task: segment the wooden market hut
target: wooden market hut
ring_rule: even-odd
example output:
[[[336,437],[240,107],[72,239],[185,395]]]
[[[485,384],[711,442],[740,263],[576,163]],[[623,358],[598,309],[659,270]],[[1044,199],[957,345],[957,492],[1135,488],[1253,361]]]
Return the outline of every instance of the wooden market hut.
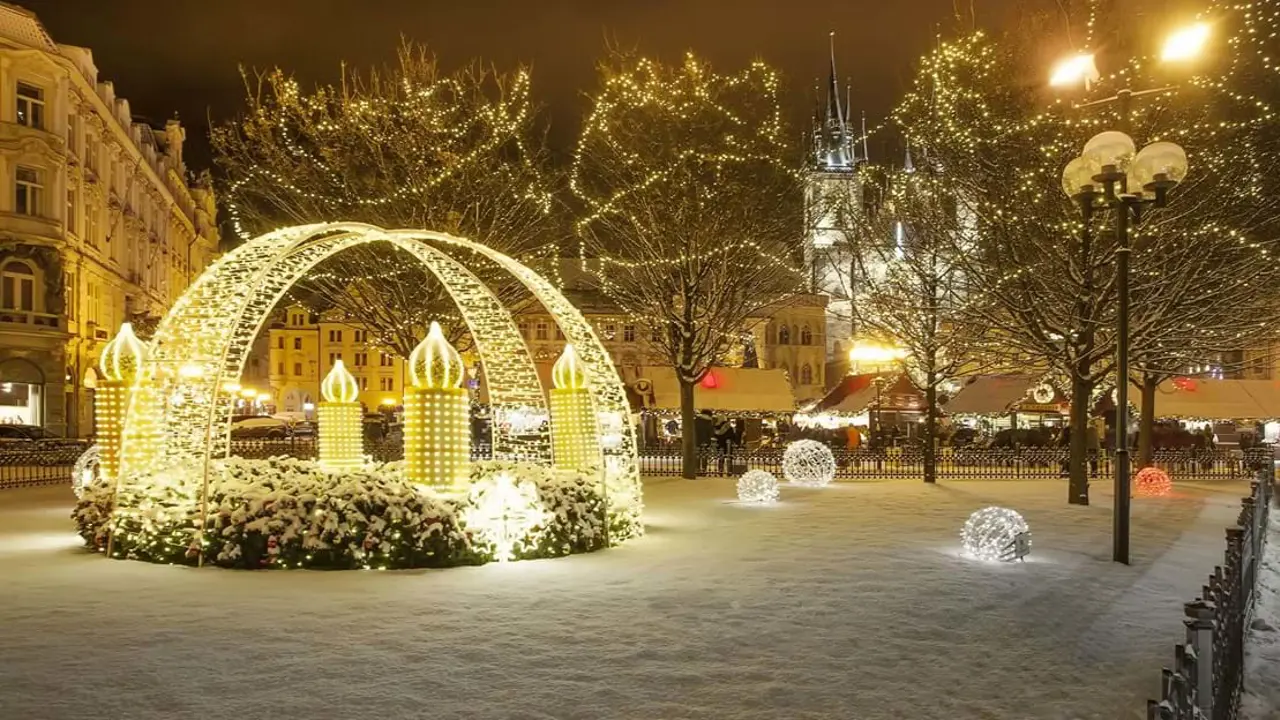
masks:
[[[975,376],[967,379],[959,391],[944,406],[944,412],[953,417],[965,415],[978,416],[986,420],[991,429],[1050,427],[1061,427],[1069,410],[1069,400],[1057,390],[1041,381],[1042,375],[1017,374]],[[1052,394],[1036,398],[1036,390],[1043,386]]]

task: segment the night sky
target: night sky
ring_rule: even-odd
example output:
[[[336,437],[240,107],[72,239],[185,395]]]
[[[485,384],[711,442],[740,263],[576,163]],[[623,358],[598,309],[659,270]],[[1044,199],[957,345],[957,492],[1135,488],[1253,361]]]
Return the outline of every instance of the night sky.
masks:
[[[243,93],[238,67],[287,69],[306,85],[336,79],[340,61],[359,67],[389,62],[401,36],[427,44],[449,68],[479,56],[505,70],[524,62],[532,66],[535,94],[550,120],[552,148],[562,154],[570,148],[586,104],[584,93],[595,87],[595,64],[609,41],[669,60],[691,48],[722,70],[734,70],[758,56],[782,70],[788,85],[788,109],[799,123],[813,113],[814,80],[826,78],[828,31],[836,29],[837,59],[843,81],[853,82],[853,112],[865,111],[871,124],[883,117],[909,82],[912,62],[930,47],[938,27],[947,32],[956,26],[956,6],[969,20],[969,0],[588,0],[25,0],[17,3],[37,13],[56,42],[91,47],[102,78],[114,80],[118,93],[129,99],[134,113],[159,124],[176,113],[188,127],[189,166],[207,165],[207,119],[222,120],[241,110]],[[1039,4],[1040,0],[971,0],[978,25],[1002,25],[1016,6]]]

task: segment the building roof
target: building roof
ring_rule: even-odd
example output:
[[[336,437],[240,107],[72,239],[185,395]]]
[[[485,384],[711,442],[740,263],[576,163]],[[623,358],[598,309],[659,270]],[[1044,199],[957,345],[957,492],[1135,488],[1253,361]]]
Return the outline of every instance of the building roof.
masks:
[[[695,387],[694,400],[696,409],[732,412],[792,412],[795,408],[795,398],[785,373],[777,369],[714,367],[710,373],[710,380],[705,379]],[[648,381],[649,389],[643,389],[645,384],[639,380],[634,384],[644,401],[645,408],[652,410],[678,410],[680,406],[680,388],[674,368],[643,365],[639,370],[640,379]]]
[[[879,392],[881,409],[893,411],[918,411],[924,406],[919,392],[905,375],[899,372],[888,372],[851,375],[847,375],[818,402],[812,411],[853,414],[860,414],[875,404],[877,397],[876,379],[882,379],[883,385]]]
[[[976,376],[970,379],[945,406],[946,413],[953,414],[995,415],[1009,413],[1027,397],[1028,393],[1037,383],[1038,377],[1032,375],[1011,374]]]
[[[1155,417],[1160,418],[1194,418],[1226,420],[1262,420],[1280,417],[1280,388],[1274,381],[1186,378],[1177,378],[1160,383],[1155,394]],[[1129,402],[1136,406],[1140,406],[1141,390],[1134,385]]]

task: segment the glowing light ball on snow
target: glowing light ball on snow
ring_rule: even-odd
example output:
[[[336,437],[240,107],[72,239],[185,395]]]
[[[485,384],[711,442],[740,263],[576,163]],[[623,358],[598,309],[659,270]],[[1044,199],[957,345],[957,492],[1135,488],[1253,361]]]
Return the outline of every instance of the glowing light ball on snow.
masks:
[[[743,502],[754,503],[771,503],[777,500],[779,496],[779,485],[775,476],[767,471],[759,470],[751,470],[741,476],[737,484],[738,499]]]
[[[1168,473],[1157,467],[1152,466],[1141,469],[1134,478],[1135,494],[1145,497],[1155,497],[1168,495],[1172,489],[1172,482]]]
[[[835,478],[836,466],[833,454],[828,446],[813,440],[798,440],[789,444],[784,451],[782,462],[783,475],[789,482],[800,485],[815,487],[821,487],[828,484]]]
[[[977,511],[970,515],[961,532],[962,545],[966,553],[979,559],[993,561],[1008,561],[1019,560],[1029,553],[1031,546],[1029,526],[1020,514],[1010,509],[992,506]]]
[[[95,444],[82,453],[73,466],[72,471],[72,478],[73,490],[78,498],[82,496],[85,489],[96,480],[101,470],[101,446]]]

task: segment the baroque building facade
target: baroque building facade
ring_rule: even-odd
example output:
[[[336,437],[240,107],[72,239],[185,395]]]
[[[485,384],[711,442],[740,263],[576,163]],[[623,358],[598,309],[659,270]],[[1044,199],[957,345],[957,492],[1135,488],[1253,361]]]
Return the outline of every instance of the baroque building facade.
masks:
[[[278,412],[310,412],[319,400],[320,382],[340,358],[360,386],[359,400],[368,411],[401,404],[407,371],[402,358],[371,343],[368,331],[339,318],[337,313],[317,312],[295,303],[281,309],[265,332],[266,358],[272,402]],[[726,364],[785,370],[797,402],[821,398],[825,388],[825,296],[805,294],[764,310],[743,327],[743,346]],[[558,277],[567,278],[563,292],[581,311],[607,349],[623,382],[630,384],[647,375],[645,369],[667,365],[651,344],[654,330],[635,323],[599,293],[586,288],[572,279],[578,275],[576,261],[563,264]],[[514,317],[540,373],[547,375],[567,342],[550,314],[536,305]],[[472,380],[476,377],[474,356],[465,352]]]
[[[0,2],[0,422],[39,425],[60,436],[92,435],[92,394],[97,381],[96,361],[103,345],[126,320],[145,326],[163,313],[219,251],[215,198],[207,182],[190,182],[183,158],[184,128],[174,119],[159,129],[133,119],[128,101],[117,96],[112,82],[100,79],[90,49],[54,43],[33,13]]]

